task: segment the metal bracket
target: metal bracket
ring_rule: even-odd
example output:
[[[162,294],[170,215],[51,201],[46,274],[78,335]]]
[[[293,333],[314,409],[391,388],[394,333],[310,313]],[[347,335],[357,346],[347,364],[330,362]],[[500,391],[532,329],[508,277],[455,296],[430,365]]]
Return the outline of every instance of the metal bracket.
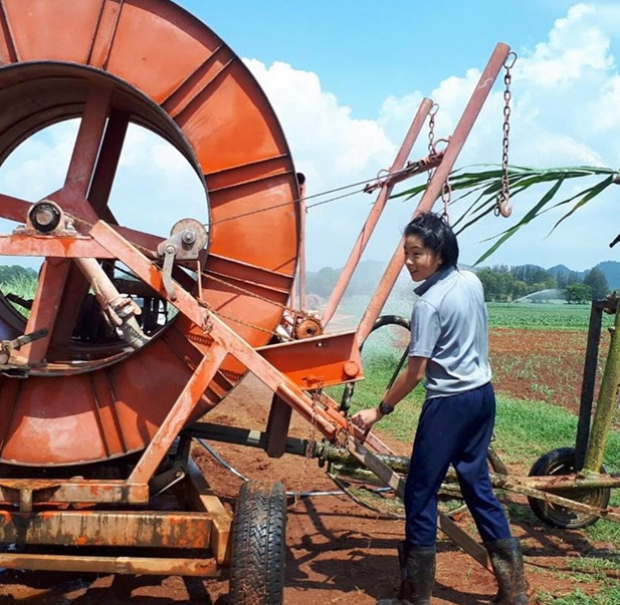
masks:
[[[208,239],[207,231],[201,223],[194,219],[182,219],[172,227],[170,237],[159,245],[157,250],[159,257],[164,259],[162,270],[163,271],[162,280],[170,300],[176,301],[177,299],[172,273],[175,261],[195,260],[199,259],[200,253],[206,246]]]
[[[24,345],[47,336],[48,332],[48,328],[42,328],[31,333],[22,335],[14,339],[0,341],[0,371],[3,373],[10,373],[15,376],[26,375],[29,370],[27,360],[22,357],[15,355],[15,351],[20,349]]]

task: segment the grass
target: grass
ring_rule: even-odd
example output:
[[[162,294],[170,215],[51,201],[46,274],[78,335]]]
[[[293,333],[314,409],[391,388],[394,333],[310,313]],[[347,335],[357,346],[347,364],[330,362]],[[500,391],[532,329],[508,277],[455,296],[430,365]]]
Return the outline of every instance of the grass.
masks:
[[[34,299],[37,286],[37,279],[23,276],[17,276],[6,282],[0,284],[0,287],[4,295],[13,294],[17,295],[18,297],[27,301]],[[19,304],[15,303],[14,305],[16,310],[26,317],[28,317],[30,312],[27,308],[23,307]]]

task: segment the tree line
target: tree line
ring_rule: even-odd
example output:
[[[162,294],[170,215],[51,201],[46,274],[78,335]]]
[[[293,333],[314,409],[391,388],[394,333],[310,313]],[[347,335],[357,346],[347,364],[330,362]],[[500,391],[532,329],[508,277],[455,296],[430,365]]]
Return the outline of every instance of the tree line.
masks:
[[[10,283],[16,280],[25,279],[37,279],[38,273],[34,269],[17,265],[0,265],[0,284],[5,284]]]
[[[568,303],[581,303],[604,298],[610,290],[606,277],[599,267],[594,267],[585,273],[582,277],[579,273],[572,271],[559,272],[555,274],[540,267],[529,265],[513,267],[501,265],[481,269],[476,272],[484,287],[486,300],[490,302],[509,302],[514,301],[534,293],[550,290],[559,290]],[[539,300],[544,300],[546,296],[542,293]]]
[[[511,266],[503,265],[481,268],[475,271],[483,284],[485,291],[485,297],[488,302],[511,302],[537,292],[544,292],[538,297],[541,301],[551,297],[543,293],[549,290],[558,290],[569,303],[583,303],[591,300],[604,298],[610,291],[609,285],[603,271],[597,266],[585,272],[580,273],[561,267],[550,270],[534,265]],[[356,271],[346,292],[347,296],[357,294],[368,294],[374,290],[385,268],[385,264],[375,261],[363,261]],[[324,267],[317,272],[306,272],[306,291],[324,298],[329,297],[342,271],[331,267]]]

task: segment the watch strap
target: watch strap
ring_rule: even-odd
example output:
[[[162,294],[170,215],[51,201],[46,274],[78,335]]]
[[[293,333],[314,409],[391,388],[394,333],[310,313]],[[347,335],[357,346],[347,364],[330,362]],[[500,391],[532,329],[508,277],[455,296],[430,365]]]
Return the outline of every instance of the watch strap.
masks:
[[[379,404],[378,408],[381,414],[384,415],[388,415],[390,414],[394,411],[394,407],[390,406],[383,401],[382,400]]]

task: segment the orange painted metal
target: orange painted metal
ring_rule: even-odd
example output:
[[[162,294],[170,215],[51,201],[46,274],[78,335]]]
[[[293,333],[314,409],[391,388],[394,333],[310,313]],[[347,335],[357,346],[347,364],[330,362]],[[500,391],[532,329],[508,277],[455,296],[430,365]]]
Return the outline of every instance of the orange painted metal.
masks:
[[[178,575],[217,578],[221,576],[222,570],[214,559],[184,558],[175,557],[171,558],[135,557],[122,556],[118,557],[87,556],[81,555],[53,555],[22,553],[0,553],[0,564],[3,568],[25,570],[23,569],[67,572],[88,573],[95,572],[111,574],[121,574],[174,576]]]
[[[137,511],[45,511],[34,513],[23,513],[0,510],[0,518],[3,540],[25,544],[50,544],[71,545],[75,543],[75,536],[80,536],[79,542],[81,546],[117,546],[170,547],[190,549],[207,549],[211,541],[211,530],[214,514],[203,512]]]
[[[342,443],[351,435],[364,438],[319,388],[363,377],[358,345],[369,316],[356,334],[321,336],[291,343],[273,344],[293,290],[303,226],[300,184],[281,128],[265,96],[245,65],[216,34],[174,3],[160,0],[1,0],[0,9],[0,164],[24,141],[50,125],[78,117],[80,124],[64,184],[44,197],[58,204],[68,221],[49,234],[34,233],[26,218],[32,202],[0,193],[0,217],[28,226],[0,239],[0,253],[42,256],[44,260],[28,318],[17,316],[8,302],[0,296],[0,331],[12,338],[46,328],[49,334],[18,350],[28,365],[22,381],[0,373],[0,462],[17,471],[16,479],[0,479],[0,496],[26,513],[38,505],[111,503],[148,504],[150,482],[182,428],[217,405],[249,370],[328,439]],[[148,233],[118,224],[109,198],[129,125],[133,124],[149,129],[173,145],[190,164],[206,190],[204,213],[191,217],[208,228],[208,246],[169,269],[157,252],[175,250],[168,233]],[[89,294],[98,285],[92,275],[104,273],[112,282],[119,267],[141,281],[144,314],[152,300],[178,309],[175,319],[156,317],[155,326],[139,350],[134,350],[103,322],[97,305],[112,307],[117,285]],[[431,207],[499,69],[504,46],[493,55],[493,63],[446,150],[422,202]],[[347,266],[348,279],[389,194],[387,181]],[[73,467],[119,469],[132,454],[123,479],[72,479]],[[391,171],[401,167],[429,109],[431,101],[424,101]],[[102,270],[79,273],[72,258],[98,259]],[[216,556],[223,561],[227,556],[228,519],[223,519]],[[52,467],[59,479],[36,479],[39,467]],[[207,508],[210,496],[200,486],[194,498]],[[371,434],[365,442],[381,452],[387,448]],[[340,287],[328,309],[331,316],[343,291]],[[126,283],[119,295],[135,294],[136,287]],[[26,467],[31,467],[32,480],[18,475]]]
[[[268,451],[276,456],[283,451],[291,408],[329,440],[343,446],[354,438],[385,454],[391,451],[375,435],[361,435],[321,388],[363,378],[360,347],[403,261],[397,253],[357,332],[280,343],[282,322],[293,295],[299,261],[300,302],[304,305],[303,189],[275,114],[248,68],[214,32],[169,0],[0,0],[0,166],[21,143],[53,124],[77,118],[80,124],[63,184],[37,201],[0,194],[0,217],[22,225],[0,236],[0,254],[43,257],[33,301],[18,301],[30,310],[26,317],[0,294],[0,338],[15,344],[8,362],[0,367],[0,513],[0,541],[24,544],[120,545],[210,549],[215,560],[131,558],[6,554],[1,563],[7,567],[217,576],[230,559],[231,517],[190,458],[191,441],[181,430],[219,404],[249,370],[274,392]],[[163,233],[151,233],[119,224],[110,196],[130,126],[147,128],[174,146],[190,164],[204,188],[205,209]],[[416,212],[431,208],[510,49],[499,44],[445,152],[417,164],[415,171],[437,168]],[[432,105],[424,99],[378,197],[324,316],[330,320],[395,182],[408,176],[402,167]],[[186,479],[184,503],[200,512],[145,510],[159,493]],[[150,211],[166,214],[166,204]]]
[[[340,384],[363,378],[361,356],[355,337],[355,332],[327,335],[295,341],[273,345],[258,349],[262,356],[275,368],[281,372],[303,389],[316,389]]]
[[[126,481],[117,480],[111,481],[104,481],[77,479],[64,480],[58,479],[10,479],[2,478],[0,482],[0,505],[21,505],[21,493],[30,492],[32,496],[31,501],[33,505],[48,505],[61,506],[69,504],[109,504],[122,503],[143,505],[149,502],[149,489],[147,484],[133,485],[128,485]]]
[[[252,348],[267,345],[278,325],[293,286],[299,246],[299,185],[285,137],[266,97],[245,65],[215,33],[184,10],[167,0],[3,0],[0,4],[0,164],[22,142],[51,124],[74,118],[82,118],[64,185],[45,196],[59,204],[78,232],[78,237],[5,235],[0,241],[0,253],[34,255],[46,258],[28,321],[18,318],[9,303],[0,301],[4,330],[11,338],[45,325],[50,336],[36,341],[19,352],[31,363],[30,374],[17,389],[10,378],[0,377],[0,398],[10,394],[0,424],[0,462],[20,466],[65,466],[97,462],[143,450],[151,444],[194,372],[195,366],[164,333],[174,329],[187,343],[201,336],[183,316],[161,330],[162,335],[137,352],[128,351],[123,342],[80,338],[79,316],[89,297],[82,278],[73,267],[72,256],[111,258],[94,242],[85,241],[93,224],[103,218],[151,259],[167,233],[151,234],[116,224],[108,199],[128,124],[140,124],[165,138],[185,156],[206,188],[204,216],[194,217],[209,225],[209,241],[200,282],[189,287],[198,298],[211,306]],[[218,403],[243,375],[247,369],[229,355],[191,414],[196,417]],[[25,223],[30,201],[0,194],[0,217]]]

